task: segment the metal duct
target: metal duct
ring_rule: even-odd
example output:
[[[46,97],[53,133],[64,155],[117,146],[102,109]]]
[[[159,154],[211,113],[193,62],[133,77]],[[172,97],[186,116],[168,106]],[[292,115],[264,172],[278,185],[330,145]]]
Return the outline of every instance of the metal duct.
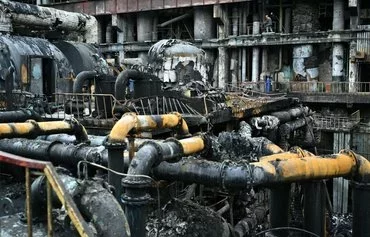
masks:
[[[92,81],[98,75],[96,71],[81,71],[76,77],[73,84],[73,93],[83,93],[83,87],[85,82],[88,81]]]

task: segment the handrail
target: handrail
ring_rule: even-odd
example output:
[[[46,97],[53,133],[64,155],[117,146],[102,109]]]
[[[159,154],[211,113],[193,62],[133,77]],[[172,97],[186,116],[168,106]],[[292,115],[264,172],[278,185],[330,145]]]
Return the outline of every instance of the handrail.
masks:
[[[53,189],[57,196],[60,201],[65,208],[67,213],[80,236],[89,237],[94,235],[91,229],[86,222],[82,216],[71,196],[66,190],[63,183],[60,179],[52,163],[30,159],[8,153],[0,151],[0,162],[6,163],[26,168],[25,169],[26,187],[26,206],[27,222],[28,236],[31,237],[32,235],[32,217],[30,181],[30,169],[35,169],[43,171],[47,180],[47,210],[48,236],[52,236],[52,212],[51,214],[52,207],[51,188]]]

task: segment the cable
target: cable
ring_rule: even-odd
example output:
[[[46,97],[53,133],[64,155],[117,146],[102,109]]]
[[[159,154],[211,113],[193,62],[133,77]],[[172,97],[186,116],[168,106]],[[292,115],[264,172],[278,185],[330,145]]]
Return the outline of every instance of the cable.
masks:
[[[258,236],[272,231],[279,230],[291,230],[303,232],[311,235],[316,237],[320,237],[320,236],[312,232],[308,231],[304,229],[293,227],[277,227],[275,228],[271,228],[267,230],[262,231],[256,234],[255,236]]]

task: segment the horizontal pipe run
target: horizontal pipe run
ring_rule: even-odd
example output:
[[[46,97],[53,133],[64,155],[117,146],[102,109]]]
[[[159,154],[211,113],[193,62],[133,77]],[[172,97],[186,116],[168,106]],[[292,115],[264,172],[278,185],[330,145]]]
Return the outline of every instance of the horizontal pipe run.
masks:
[[[0,123],[0,139],[5,138],[23,137],[28,138],[35,138],[41,135],[47,135],[60,133],[75,134],[79,141],[87,141],[88,139],[87,133],[85,129],[77,120],[65,121],[38,122],[31,120],[21,123]]]
[[[321,157],[313,156],[295,159],[286,159],[284,152],[278,159],[278,155],[275,160],[250,163],[241,163],[225,162],[221,163],[194,159],[182,160],[176,163],[171,163],[163,162],[153,169],[156,178],[173,181],[173,180],[207,185],[212,186],[219,186],[227,188],[245,188],[249,186],[264,185],[279,183],[297,182],[307,180],[314,180],[338,177],[352,177],[359,182],[370,182],[370,166],[369,161],[362,157],[351,152],[343,152],[339,154]]]
[[[28,120],[32,119],[36,121],[40,121],[42,120],[41,116],[32,110],[30,109],[19,109],[21,110],[11,111],[4,111],[0,112],[0,123],[19,122],[24,122]]]
[[[80,161],[85,160],[91,162],[100,164],[106,167],[108,163],[107,152],[103,146],[95,146],[95,147],[84,145],[63,144],[59,142],[54,142],[39,140],[32,140],[21,138],[14,138],[12,139],[0,139],[0,150],[14,154],[26,157],[37,160],[49,161],[57,165],[67,165],[75,167]]]
[[[179,113],[175,113],[160,115],[137,115],[132,113],[128,113],[123,115],[121,119],[114,126],[109,134],[107,142],[112,143],[124,143],[126,137],[130,131],[135,130],[136,132],[145,131],[149,131],[154,129],[167,128],[174,128],[180,126],[181,135],[189,135],[188,127],[185,121]]]
[[[199,136],[197,137],[193,137],[185,139],[180,140],[179,142],[181,143],[183,151],[183,155],[188,155],[196,153],[203,150],[205,147],[205,145],[204,138],[203,138]]]

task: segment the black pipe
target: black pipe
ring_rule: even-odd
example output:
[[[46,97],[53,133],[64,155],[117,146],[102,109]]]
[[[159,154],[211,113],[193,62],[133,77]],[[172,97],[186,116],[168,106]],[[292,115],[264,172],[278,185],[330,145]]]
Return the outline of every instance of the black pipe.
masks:
[[[318,235],[319,236],[325,236],[325,226],[326,220],[325,222],[326,217],[325,213],[326,207],[326,195],[325,186],[322,181],[311,181],[313,182],[308,182],[304,184],[304,225],[305,229]],[[353,235],[356,236],[358,235]]]
[[[286,150],[289,148],[289,144],[288,139],[290,138],[290,134],[294,131],[300,128],[309,124],[313,121],[313,118],[312,117],[308,117],[306,118],[302,118],[298,119],[285,123],[280,126],[279,127],[278,132],[280,139],[278,140],[280,140],[278,145],[283,149]]]
[[[129,69],[131,70],[125,70],[121,72],[120,73],[117,78],[115,85],[115,98],[118,100],[124,100],[126,95],[126,92],[128,81],[130,78],[135,79],[141,78],[143,75],[143,73],[136,70]]]
[[[62,172],[61,170],[58,170],[59,176],[69,194],[71,194],[83,216],[93,224],[97,232],[98,236],[111,237],[120,236],[127,237],[131,236],[128,226],[126,216],[119,203],[114,196],[99,183],[97,182],[84,180],[84,181],[79,180]],[[31,197],[34,217],[44,220],[46,217],[46,180],[45,176],[41,176],[32,183],[31,190]],[[58,207],[61,205],[54,192],[52,195],[53,206]]]
[[[82,93],[83,91],[83,86],[85,82],[86,81],[90,81],[94,79],[98,74],[96,71],[82,71],[77,75],[73,84],[73,93]]]
[[[69,144],[78,143],[76,139],[76,136],[67,134],[53,134],[51,135],[44,136],[40,136],[36,139],[41,140],[43,140],[52,142],[56,142],[55,141],[64,143]],[[103,145],[106,138],[106,136],[100,136],[92,135],[88,135],[89,143],[90,146],[101,146]]]
[[[0,150],[14,154],[34,159],[48,161],[52,162],[53,164],[60,165],[58,164],[68,165],[75,168],[79,161],[84,160],[100,164],[106,166],[108,162],[107,153],[103,146],[98,147],[94,147],[83,144],[76,145],[70,144],[65,144],[58,142],[52,142],[40,140],[30,140],[22,138],[16,138],[12,139],[0,139]]]
[[[42,121],[42,119],[40,115],[34,111],[30,109],[19,109],[21,110],[11,111],[4,111],[0,112],[0,123],[19,122],[24,122],[31,119],[37,121]]]
[[[370,183],[359,183],[352,181],[352,195],[353,199],[352,203],[353,221],[352,227],[353,235],[351,236],[362,237],[369,236],[370,216]]]
[[[294,108],[284,111],[280,111],[271,113],[270,115],[278,118],[281,124],[288,122],[294,119],[303,116],[301,115],[308,116],[309,114],[309,108],[307,107],[296,107],[298,108]]]
[[[289,214],[290,194],[291,184],[282,184],[271,187],[270,188],[270,220],[271,228],[283,227],[287,227],[289,223]],[[275,237],[280,237],[289,236],[287,235],[289,234],[284,231],[274,231],[273,233]]]
[[[147,178],[141,177],[128,176],[122,180],[122,184],[125,188],[125,192],[122,196],[122,201],[125,205],[125,209],[132,236],[138,237],[142,237],[146,236],[146,230],[145,225],[147,216],[146,207],[150,197],[146,190],[151,185],[151,180]],[[162,143],[151,142],[147,142],[143,144],[136,154],[130,165],[128,172],[128,175],[148,175],[152,168],[154,166],[165,160],[171,160],[182,157],[184,153],[182,149],[182,146],[177,140],[169,139]]]

